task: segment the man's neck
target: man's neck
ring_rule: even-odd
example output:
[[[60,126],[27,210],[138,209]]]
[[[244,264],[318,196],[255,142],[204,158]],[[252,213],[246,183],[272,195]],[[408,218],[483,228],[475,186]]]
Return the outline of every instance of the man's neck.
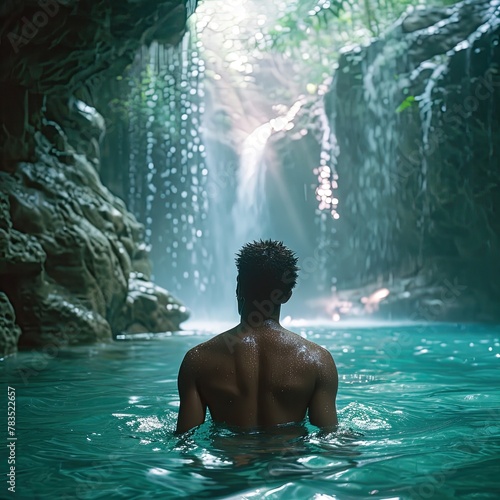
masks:
[[[269,321],[273,321],[279,325],[280,310],[280,306],[275,306],[272,311],[269,310],[264,307],[256,307],[250,302],[248,306],[245,304],[241,312],[240,319],[240,325],[247,325],[251,328],[258,328],[264,325],[264,322]]]

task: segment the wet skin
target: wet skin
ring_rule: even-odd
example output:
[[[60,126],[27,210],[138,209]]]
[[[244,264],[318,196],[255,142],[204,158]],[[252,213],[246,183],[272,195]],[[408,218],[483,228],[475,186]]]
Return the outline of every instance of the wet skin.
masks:
[[[243,428],[269,427],[291,422],[301,422],[308,412],[310,423],[328,431],[336,429],[337,417],[335,402],[338,386],[338,374],[331,354],[325,349],[282,327],[277,320],[269,318],[261,322],[260,326],[252,328],[239,325],[191,349],[184,358],[179,371],[178,383],[180,406],[176,433],[182,433],[204,422],[207,406],[214,421]]]

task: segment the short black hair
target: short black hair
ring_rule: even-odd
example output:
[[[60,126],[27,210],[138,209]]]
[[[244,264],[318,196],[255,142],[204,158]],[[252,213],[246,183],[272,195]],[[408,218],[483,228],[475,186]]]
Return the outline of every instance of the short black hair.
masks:
[[[254,241],[243,246],[237,254],[235,259],[238,272],[238,282],[240,287],[241,295],[248,298],[269,299],[271,293],[276,290],[280,290],[284,295],[288,295],[295,286],[298,275],[297,258],[294,252],[287,248],[281,241],[267,240]]]

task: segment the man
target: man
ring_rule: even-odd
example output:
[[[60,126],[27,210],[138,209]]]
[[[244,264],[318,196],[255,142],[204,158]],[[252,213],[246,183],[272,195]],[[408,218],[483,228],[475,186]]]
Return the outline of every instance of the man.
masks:
[[[238,271],[236,294],[241,321],[237,326],[193,348],[185,355],[179,371],[178,382],[180,405],[176,433],[182,433],[204,422],[207,406],[214,421],[242,428],[269,427],[284,423],[301,422],[308,411],[310,423],[327,431],[333,430],[337,427],[336,398],[338,386],[338,374],[331,354],[325,349],[282,327],[279,322],[281,304],[289,300],[297,279],[297,257],[279,241],[262,241],[246,244],[235,258]]]

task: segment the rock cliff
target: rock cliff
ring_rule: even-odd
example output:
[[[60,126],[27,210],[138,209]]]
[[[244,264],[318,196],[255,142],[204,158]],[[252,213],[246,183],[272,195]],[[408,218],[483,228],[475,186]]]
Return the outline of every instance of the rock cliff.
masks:
[[[126,208],[100,181],[100,141],[105,131],[105,122],[93,105],[102,82],[121,74],[141,46],[155,40],[169,44],[177,43],[183,34],[187,17],[194,9],[196,2],[189,0],[118,2],[64,0],[4,1],[1,7],[0,82],[2,128],[0,138],[0,355],[12,354],[17,348],[105,341],[121,331],[160,331],[176,329],[189,316],[186,308],[167,292],[151,283],[148,249],[143,242],[143,228]]]
[[[359,289],[371,283],[371,291],[384,286],[393,291],[382,305],[385,313],[425,320],[498,320],[500,313],[500,224],[500,6],[498,0],[464,1],[448,8],[416,9],[402,17],[385,36],[364,47],[353,47],[343,52],[327,100],[327,110],[340,152],[336,160],[340,220],[336,224],[338,249],[331,263],[334,274],[345,289]]]

